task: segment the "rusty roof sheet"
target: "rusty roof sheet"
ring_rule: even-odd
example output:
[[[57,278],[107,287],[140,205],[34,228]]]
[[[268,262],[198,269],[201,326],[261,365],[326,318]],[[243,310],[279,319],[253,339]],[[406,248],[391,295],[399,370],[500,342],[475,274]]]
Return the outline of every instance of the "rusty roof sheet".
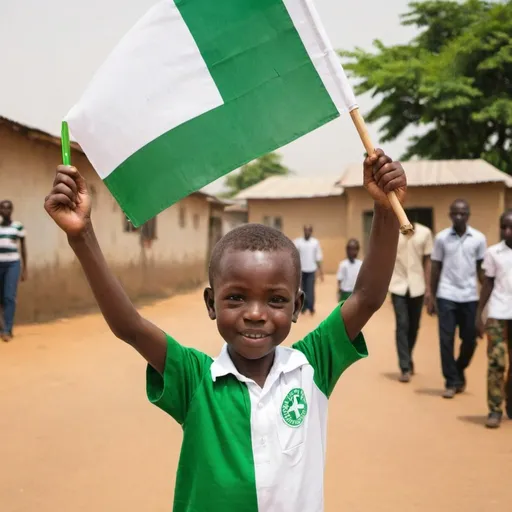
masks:
[[[404,168],[407,174],[408,186],[431,186],[488,183],[504,183],[508,188],[512,187],[512,177],[496,168],[482,159],[474,160],[422,160],[403,162]],[[362,164],[350,164],[345,170],[337,183],[344,188],[362,186]]]
[[[339,196],[343,194],[343,188],[335,184],[336,178],[332,176],[324,177],[274,176],[244,190],[237,195],[235,199],[289,199]]]

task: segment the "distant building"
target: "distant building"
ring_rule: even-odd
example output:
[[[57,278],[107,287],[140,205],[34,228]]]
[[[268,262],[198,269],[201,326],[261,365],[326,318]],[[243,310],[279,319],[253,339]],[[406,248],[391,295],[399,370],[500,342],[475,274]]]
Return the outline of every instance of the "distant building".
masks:
[[[241,192],[236,199],[247,201],[249,221],[271,225],[280,229],[291,238],[301,236],[303,224],[313,224],[314,234],[321,242],[324,252],[324,267],[327,272],[335,272],[340,259],[344,257],[346,241],[353,236],[362,242],[362,253],[366,249],[372,220],[372,200],[362,185],[362,169],[361,164],[347,166],[340,179],[319,177],[310,178],[291,176],[270,178]],[[457,198],[465,198],[471,205],[471,225],[483,232],[487,237],[489,245],[499,241],[498,216],[507,208],[512,207],[512,177],[500,171],[483,160],[450,160],[446,161],[412,161],[403,163],[408,179],[408,190],[406,210],[412,222],[419,222],[429,227],[436,233],[450,225],[448,213],[450,203]]]
[[[74,255],[68,246],[66,238],[44,211],[43,202],[51,187],[56,166],[61,162],[60,139],[0,117],[0,197],[12,200],[15,207],[14,218],[26,225],[29,272],[29,280],[20,285],[17,314],[17,322],[37,321],[81,311],[94,305],[94,301]],[[72,162],[87,179],[93,201],[93,221],[100,242],[109,264],[132,298],[166,296],[177,290],[196,285],[205,281],[210,246],[211,216],[212,210],[222,210],[225,204],[213,196],[200,192],[194,193],[166,210],[137,230],[131,225],[78,146],[74,145],[72,152]]]

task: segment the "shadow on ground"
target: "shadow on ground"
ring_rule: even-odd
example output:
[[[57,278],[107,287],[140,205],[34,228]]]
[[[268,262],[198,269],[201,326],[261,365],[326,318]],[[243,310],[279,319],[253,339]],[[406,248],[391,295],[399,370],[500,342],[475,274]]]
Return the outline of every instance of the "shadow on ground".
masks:
[[[444,390],[443,389],[435,388],[421,388],[416,390],[415,389],[415,393],[422,395],[440,397],[442,396]]]

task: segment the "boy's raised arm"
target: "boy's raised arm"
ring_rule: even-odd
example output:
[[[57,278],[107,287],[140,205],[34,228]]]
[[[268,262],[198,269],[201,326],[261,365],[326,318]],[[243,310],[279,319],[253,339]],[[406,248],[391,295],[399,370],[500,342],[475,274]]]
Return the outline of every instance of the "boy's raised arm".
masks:
[[[341,311],[347,333],[350,339],[354,340],[371,317],[382,305],[386,297],[396,258],[399,230],[399,223],[386,197],[389,192],[395,191],[400,201],[404,201],[406,188],[406,177],[400,162],[393,162],[382,150],[378,150],[372,155],[367,157],[364,162],[364,185],[375,201],[374,214],[368,247],[352,294],[343,305]]]
[[[70,245],[80,262],[102,313],[110,328],[115,335],[135,348],[155,370],[162,374],[164,370],[167,346],[166,335],[152,323],[140,316],[119,282],[110,271],[96,238],[91,221],[91,199],[84,179],[74,167],[66,166],[58,166],[52,190],[45,200],[45,209],[60,228],[67,234]]]

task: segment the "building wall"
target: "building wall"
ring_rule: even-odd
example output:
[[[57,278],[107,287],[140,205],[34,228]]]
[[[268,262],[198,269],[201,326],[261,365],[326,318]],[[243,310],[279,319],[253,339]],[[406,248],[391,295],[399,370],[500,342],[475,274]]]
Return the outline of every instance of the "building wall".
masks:
[[[14,218],[26,225],[29,274],[28,281],[19,285],[17,322],[36,321],[70,314],[93,306],[94,301],[64,234],[57,228],[43,209],[44,196],[50,191],[55,168],[60,162],[60,148],[50,143],[29,139],[26,134],[14,132],[7,125],[0,125],[0,164],[1,196],[14,202]],[[205,198],[199,194],[193,195],[176,204],[158,216],[156,229],[157,239],[148,250],[141,246],[139,233],[124,233],[124,217],[119,207],[92,168],[83,154],[73,151],[72,161],[87,179],[93,198],[93,220],[98,238],[112,269],[120,279],[132,298],[166,295],[178,289],[200,283],[205,276],[210,207]]]
[[[434,233],[436,233],[451,225],[448,214],[450,205],[456,198],[463,198],[469,202],[471,209],[470,225],[486,234],[489,245],[499,242],[499,233],[498,220],[505,207],[505,188],[503,184],[475,184],[473,185],[422,187],[416,187],[408,189],[406,208],[433,208]],[[344,189],[348,200],[347,209],[347,235],[350,237],[354,236],[362,241],[364,240],[363,213],[372,209],[373,205],[372,199],[363,188]],[[363,253],[365,248],[363,242]]]
[[[312,224],[314,231],[314,236],[319,239],[324,253],[324,270],[328,273],[336,272],[340,260],[345,257],[346,233],[346,224],[345,213],[346,201],[343,196],[322,198],[273,200],[248,200],[249,222],[263,223],[265,217],[282,217],[282,230],[289,238],[294,239],[303,235],[303,225]]]

